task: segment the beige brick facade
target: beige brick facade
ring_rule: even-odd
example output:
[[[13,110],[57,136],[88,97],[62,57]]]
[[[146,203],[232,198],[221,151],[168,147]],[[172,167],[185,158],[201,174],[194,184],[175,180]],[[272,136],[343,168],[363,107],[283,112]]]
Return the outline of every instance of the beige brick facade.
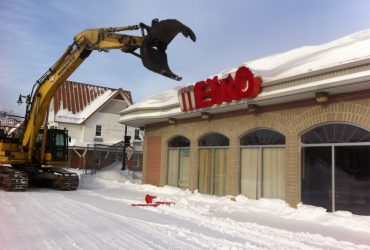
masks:
[[[288,203],[293,206],[300,202],[301,187],[300,180],[300,136],[306,131],[316,126],[327,123],[338,122],[350,123],[370,131],[370,91],[363,91],[359,93],[355,93],[330,97],[330,101],[324,104],[317,103],[313,100],[306,100],[298,102],[261,108],[252,113],[246,111],[237,111],[225,114],[214,115],[208,120],[201,120],[202,117],[177,121],[175,125],[166,123],[150,125],[145,128],[144,175],[144,182],[159,185],[165,185],[167,172],[167,143],[174,137],[180,135],[187,137],[191,141],[190,152],[190,178],[189,183],[191,191],[197,189],[198,181],[198,139],[208,133],[215,132],[220,133],[228,137],[230,141],[230,154],[227,171],[227,194],[236,195],[240,193],[240,138],[248,132],[257,128],[270,128],[286,136],[285,164],[285,198]],[[160,154],[159,160],[155,158],[155,154]]]
[[[162,149],[161,140],[161,136],[149,136],[145,141],[145,148],[144,167],[145,165],[147,171],[142,171],[145,173],[150,173],[143,176],[143,182],[148,184],[157,185],[157,186],[161,185],[161,169],[162,163],[161,165],[162,160],[161,147]]]

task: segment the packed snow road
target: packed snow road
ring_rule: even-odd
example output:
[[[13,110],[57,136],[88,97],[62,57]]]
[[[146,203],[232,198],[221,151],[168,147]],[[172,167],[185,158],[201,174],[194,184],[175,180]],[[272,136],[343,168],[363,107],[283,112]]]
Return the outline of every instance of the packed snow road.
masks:
[[[310,209],[305,221],[297,220],[297,209],[289,208],[283,201],[263,200],[254,203],[241,195],[234,200],[227,197],[214,197],[168,187],[159,188],[148,185],[139,185],[126,180],[116,168],[93,176],[83,176],[80,189],[73,192],[65,192],[52,190],[31,188],[28,192],[12,193],[0,191],[0,249],[370,249],[370,218],[341,213],[335,218],[319,209]],[[132,207],[131,203],[144,203],[144,197],[148,193],[158,196],[157,200],[176,202],[171,206],[161,205],[157,207]],[[346,224],[352,223],[351,230],[338,223],[338,217]],[[314,222],[320,212],[325,225]],[[268,207],[280,212],[274,214],[266,211]]]

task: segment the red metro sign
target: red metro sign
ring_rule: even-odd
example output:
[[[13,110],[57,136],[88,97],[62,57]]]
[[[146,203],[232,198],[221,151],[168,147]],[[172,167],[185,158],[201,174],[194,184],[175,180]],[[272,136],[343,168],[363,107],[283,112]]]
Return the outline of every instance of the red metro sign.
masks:
[[[198,82],[194,85],[187,86],[179,90],[178,95],[182,111],[188,111],[210,107],[214,105],[218,105],[231,102],[255,97],[260,93],[261,87],[261,77],[255,77],[250,69],[242,65],[236,72],[234,78],[229,74],[226,78],[220,79],[216,76],[207,80]]]

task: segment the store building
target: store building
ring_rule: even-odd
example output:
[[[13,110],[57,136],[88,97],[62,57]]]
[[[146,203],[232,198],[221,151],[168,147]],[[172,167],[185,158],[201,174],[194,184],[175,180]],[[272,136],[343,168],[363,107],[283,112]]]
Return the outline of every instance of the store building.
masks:
[[[133,105],[121,112],[120,123],[145,129],[143,176],[143,182],[159,186],[170,185],[214,195],[244,195],[251,199],[272,198],[283,199],[293,206],[301,203],[323,207],[331,211],[344,210],[363,215],[370,215],[370,30],[365,30],[323,45],[304,47],[250,62],[190,85],[169,90],[145,101]]]

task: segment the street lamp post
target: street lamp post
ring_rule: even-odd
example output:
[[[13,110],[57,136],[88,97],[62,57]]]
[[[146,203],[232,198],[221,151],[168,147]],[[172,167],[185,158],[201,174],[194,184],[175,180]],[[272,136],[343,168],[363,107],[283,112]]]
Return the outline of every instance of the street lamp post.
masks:
[[[19,98],[17,102],[19,105],[23,103],[22,98],[23,98],[25,99],[27,104],[31,104],[31,96],[29,95],[21,95],[20,93]]]
[[[24,98],[26,102],[27,105],[26,106],[25,120],[29,119],[28,118],[28,114],[31,103],[31,95],[22,95],[20,94],[17,102],[19,106],[20,105],[23,103],[22,99]]]

